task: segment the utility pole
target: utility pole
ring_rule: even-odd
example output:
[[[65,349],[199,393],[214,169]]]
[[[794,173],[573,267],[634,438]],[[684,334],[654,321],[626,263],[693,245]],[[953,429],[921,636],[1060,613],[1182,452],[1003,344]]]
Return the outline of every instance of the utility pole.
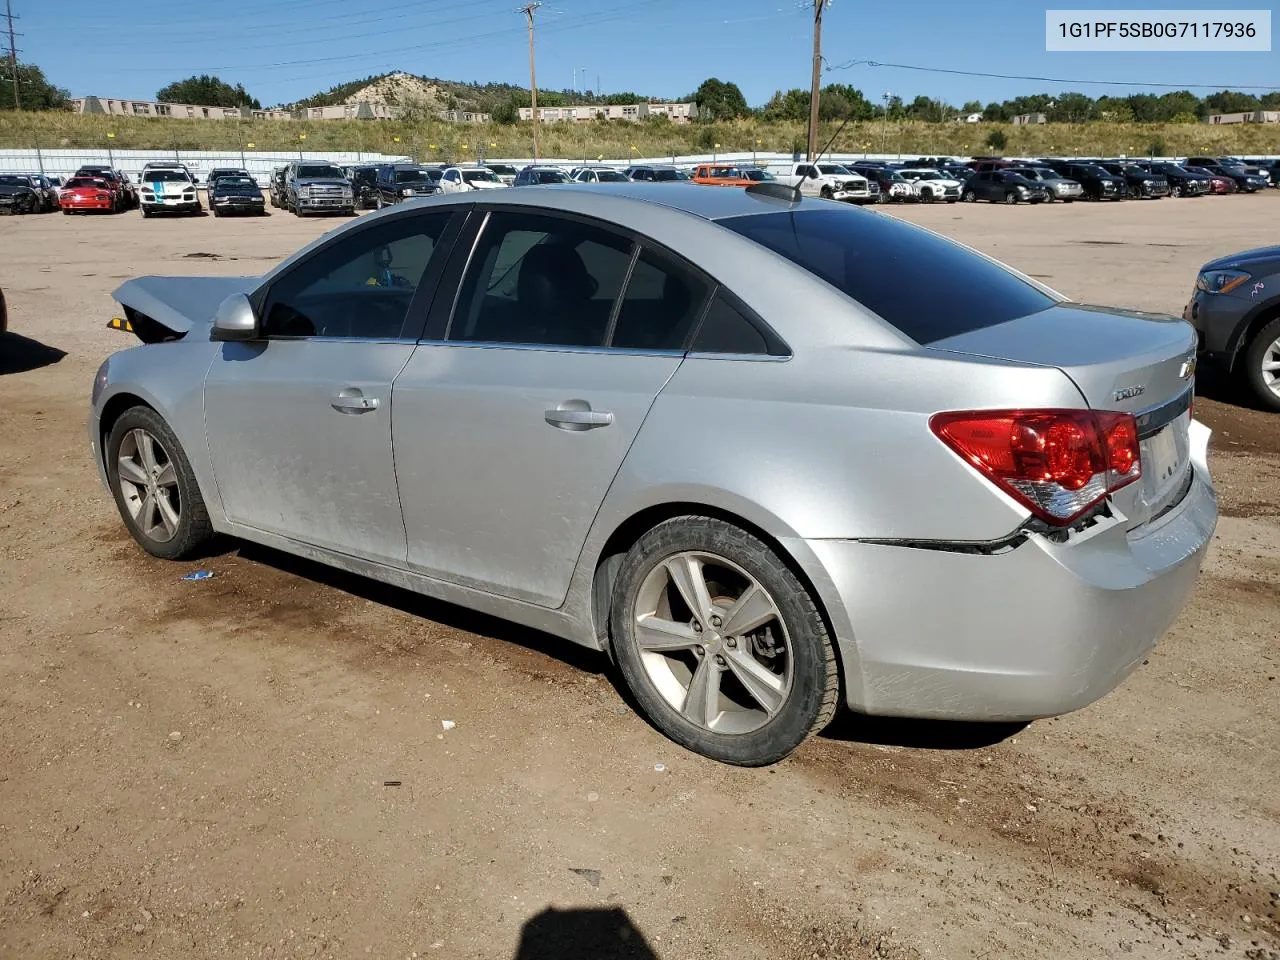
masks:
[[[819,95],[821,75],[821,33],[823,13],[830,0],[814,0],[813,54],[811,88],[811,98],[808,133],[807,159],[810,163],[815,162],[818,144],[819,104]]]
[[[18,69],[16,56],[15,35],[13,23],[14,18],[11,7],[11,0],[6,0],[6,13],[9,43],[9,61],[12,78],[14,105],[15,111],[20,110],[20,103]]]
[[[526,15],[528,22],[530,79],[534,158],[535,162],[540,159],[539,140],[539,115],[537,103],[536,73],[535,68],[534,39],[534,13],[542,4],[534,0],[519,10]]]

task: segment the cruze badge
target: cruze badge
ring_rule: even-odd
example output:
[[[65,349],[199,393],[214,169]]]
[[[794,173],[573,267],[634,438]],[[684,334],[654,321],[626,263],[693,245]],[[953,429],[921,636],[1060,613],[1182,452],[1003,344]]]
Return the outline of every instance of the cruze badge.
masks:
[[[1115,390],[1114,400],[1118,402],[1140,396],[1145,392],[1145,385],[1135,385]]]
[[[1183,361],[1180,369],[1179,376],[1182,379],[1188,379],[1195,373],[1197,361],[1194,356]]]

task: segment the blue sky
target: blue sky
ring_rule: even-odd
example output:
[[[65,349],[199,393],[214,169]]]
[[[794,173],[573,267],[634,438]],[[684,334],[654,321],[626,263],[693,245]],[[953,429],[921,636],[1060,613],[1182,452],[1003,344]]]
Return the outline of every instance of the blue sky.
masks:
[[[20,18],[22,59],[40,65],[52,81],[76,94],[148,99],[164,84],[200,72],[243,85],[265,105],[292,101],[339,83],[395,69],[453,80],[528,83],[527,33],[515,0],[389,0],[381,4],[334,0],[223,0],[217,4],[161,3],[140,7],[103,5],[99,0],[13,0]],[[921,94],[952,102],[1001,100],[1021,94],[1075,89],[1092,95],[1163,91],[1143,84],[1280,87],[1276,53],[1045,53],[1043,5],[1000,5],[996,19],[976,13],[974,3],[922,0],[906,4],[865,4],[835,0],[825,14],[824,53],[831,66],[857,59],[995,73],[1122,81],[1121,87],[955,76],[870,66],[830,71],[823,80],[853,84],[873,99],[889,91],[908,100]],[[710,75],[737,82],[752,105],[763,104],[776,89],[808,85],[813,0],[737,0],[728,4],[693,0],[546,0],[538,15],[538,86],[557,89],[577,87],[608,92],[627,90],[669,98],[687,95]]]

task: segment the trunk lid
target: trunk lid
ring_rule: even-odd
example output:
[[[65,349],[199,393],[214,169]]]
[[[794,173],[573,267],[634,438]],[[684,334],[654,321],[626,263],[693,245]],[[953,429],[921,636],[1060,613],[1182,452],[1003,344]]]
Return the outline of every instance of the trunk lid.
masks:
[[[1057,368],[1072,380],[1090,409],[1130,412],[1137,417],[1142,456],[1142,477],[1111,495],[1113,505],[1127,518],[1129,530],[1151,521],[1181,500],[1191,480],[1189,428],[1195,365],[1196,335],[1190,324],[1170,316],[1068,303],[1064,303],[1034,314],[936,342],[931,349]]]

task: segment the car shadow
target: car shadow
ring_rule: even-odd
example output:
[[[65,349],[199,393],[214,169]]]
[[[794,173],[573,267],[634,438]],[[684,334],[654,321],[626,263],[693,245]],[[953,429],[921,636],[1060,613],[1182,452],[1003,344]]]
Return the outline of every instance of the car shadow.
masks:
[[[875,717],[843,709],[820,735],[823,739],[871,745],[950,751],[974,750],[992,746],[1016,735],[1028,726],[1028,722],[993,722],[989,723],[911,719],[896,717]]]
[[[513,960],[658,960],[658,956],[624,910],[618,907],[600,908],[547,909],[525,921]]]
[[[0,333],[0,375],[29,372],[57,363],[66,356],[66,352],[33,339],[11,332]]]
[[[284,572],[322,584],[369,601],[448,627],[513,644],[544,654],[580,671],[597,675],[610,673],[607,655],[544,632],[375,580],[334,567],[246,541],[241,541],[233,545],[240,557],[251,562],[264,564]],[[610,677],[616,687],[622,688],[617,681]]]

